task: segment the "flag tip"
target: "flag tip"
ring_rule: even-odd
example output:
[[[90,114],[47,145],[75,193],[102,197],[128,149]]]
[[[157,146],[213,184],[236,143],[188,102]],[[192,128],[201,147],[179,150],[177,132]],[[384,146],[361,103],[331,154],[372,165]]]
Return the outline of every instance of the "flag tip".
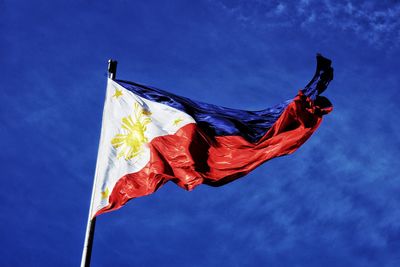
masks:
[[[108,77],[113,80],[116,78],[117,61],[112,59],[109,59],[108,62]]]

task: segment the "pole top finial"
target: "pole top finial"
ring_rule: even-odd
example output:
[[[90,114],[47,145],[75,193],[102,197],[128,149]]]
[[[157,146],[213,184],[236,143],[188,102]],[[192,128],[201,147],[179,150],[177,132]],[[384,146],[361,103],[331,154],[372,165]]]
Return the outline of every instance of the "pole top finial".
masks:
[[[109,59],[108,62],[108,77],[113,80],[116,78],[117,61],[112,59]]]

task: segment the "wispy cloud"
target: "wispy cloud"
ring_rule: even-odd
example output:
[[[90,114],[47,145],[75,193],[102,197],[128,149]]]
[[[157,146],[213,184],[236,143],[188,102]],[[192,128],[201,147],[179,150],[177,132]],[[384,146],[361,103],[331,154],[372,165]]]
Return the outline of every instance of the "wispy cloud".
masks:
[[[233,4],[228,1],[220,0],[216,5],[231,16],[235,17],[244,24],[262,28],[300,26],[305,32],[321,34],[325,31],[333,30],[346,31],[353,34],[362,41],[376,47],[397,47],[400,39],[400,3],[378,2],[350,1],[342,2],[338,3],[330,0],[321,1],[309,0],[303,0],[293,3],[284,3],[280,1],[271,1],[265,2],[257,0],[243,1],[239,1]]]

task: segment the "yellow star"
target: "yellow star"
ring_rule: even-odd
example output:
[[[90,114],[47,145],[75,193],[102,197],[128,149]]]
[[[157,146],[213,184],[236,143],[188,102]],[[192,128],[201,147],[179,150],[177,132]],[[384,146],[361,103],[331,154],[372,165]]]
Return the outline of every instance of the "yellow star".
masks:
[[[102,191],[101,194],[101,199],[103,200],[108,198],[109,194],[109,192],[108,187],[104,190],[106,191]]]
[[[173,125],[176,126],[181,122],[184,120],[180,118],[178,118],[174,120]]]
[[[117,98],[123,95],[122,90],[118,90],[116,87],[114,95],[112,96]]]

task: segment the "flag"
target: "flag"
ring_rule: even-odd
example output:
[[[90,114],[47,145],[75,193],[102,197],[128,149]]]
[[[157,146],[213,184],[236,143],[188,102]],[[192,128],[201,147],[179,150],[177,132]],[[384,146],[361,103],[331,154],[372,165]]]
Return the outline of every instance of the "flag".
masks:
[[[95,177],[94,193],[91,213],[91,217],[120,208],[131,199],[151,194],[164,184],[170,180],[188,191],[203,183],[212,186],[221,186],[243,176],[267,160],[294,152],[306,141],[319,126],[323,116],[332,110],[332,106],[328,99],[319,95],[326,89],[333,76],[331,61],[317,54],[317,69],[313,78],[294,98],[267,109],[256,111],[238,110],[200,102],[155,88],[128,81],[108,79]]]

